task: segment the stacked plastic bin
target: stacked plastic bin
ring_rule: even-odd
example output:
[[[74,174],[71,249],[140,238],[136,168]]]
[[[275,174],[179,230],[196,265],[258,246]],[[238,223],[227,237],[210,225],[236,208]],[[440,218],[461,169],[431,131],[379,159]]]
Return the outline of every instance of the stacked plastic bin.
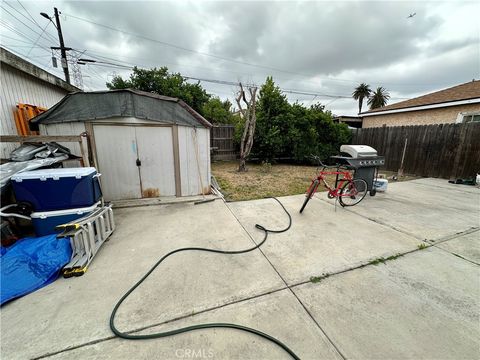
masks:
[[[34,212],[30,215],[37,236],[41,236],[56,233],[55,226],[66,223],[90,214],[97,207],[102,196],[98,177],[100,176],[94,167],[86,167],[84,168],[69,168],[47,169],[28,171],[14,175],[11,180],[17,203],[24,202],[31,204]]]

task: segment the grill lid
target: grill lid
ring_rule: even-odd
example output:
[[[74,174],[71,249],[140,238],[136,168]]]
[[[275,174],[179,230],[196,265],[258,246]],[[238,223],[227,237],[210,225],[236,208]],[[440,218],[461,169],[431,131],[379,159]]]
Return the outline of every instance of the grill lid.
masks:
[[[351,156],[352,158],[371,157],[377,156],[377,151],[373,148],[369,146],[365,145],[341,145],[340,150],[341,153],[345,153]]]

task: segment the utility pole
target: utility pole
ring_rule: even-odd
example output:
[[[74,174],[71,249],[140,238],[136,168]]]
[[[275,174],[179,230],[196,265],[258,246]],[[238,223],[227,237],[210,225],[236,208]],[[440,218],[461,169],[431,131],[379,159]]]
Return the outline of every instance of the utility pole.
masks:
[[[54,8],[54,14],[56,22],[56,26],[57,28],[60,45],[61,57],[61,61],[62,67],[64,71],[65,77],[66,82],[70,84],[70,78],[67,59],[66,54],[66,49],[64,45],[63,35],[62,33],[58,10],[55,6]]]
[[[52,50],[60,50],[61,54],[61,64],[65,75],[65,79],[68,84],[71,84],[67,57],[65,52],[73,50],[72,48],[65,47],[60,22],[58,9],[54,6],[54,15],[56,23],[54,23],[51,17],[47,13],[41,12],[40,15],[48,20],[53,23],[57,30],[59,39],[60,47],[51,47]],[[56,62],[52,56],[53,67],[57,67]],[[81,78],[81,73],[80,76]],[[81,84],[81,79],[80,82]]]

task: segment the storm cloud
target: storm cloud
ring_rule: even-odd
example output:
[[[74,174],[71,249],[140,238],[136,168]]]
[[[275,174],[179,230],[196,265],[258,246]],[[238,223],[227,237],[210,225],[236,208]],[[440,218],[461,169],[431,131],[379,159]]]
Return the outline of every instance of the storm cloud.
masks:
[[[66,45],[85,52],[83,56],[129,66],[154,67],[167,66],[170,70],[193,77],[260,84],[271,75],[280,87],[318,94],[314,95],[288,94],[290,100],[308,103],[320,102],[336,114],[356,114],[357,104],[351,99],[330,97],[333,95],[350,96],[357,83],[366,82],[373,87],[383,86],[390,91],[393,102],[469,81],[480,76],[480,26],[476,15],[480,12],[480,2],[429,2],[381,1],[255,2],[203,2],[73,1],[36,2],[23,0],[24,7],[43,28],[47,20],[38,15],[40,11],[51,14],[55,5],[62,13],[62,24]],[[2,10],[2,25],[7,23],[27,36],[22,36],[6,27],[2,27],[2,45],[24,56],[29,52],[30,61],[60,76],[62,72],[51,67],[47,48],[56,45],[44,33],[41,38]],[[104,64],[83,66],[82,70],[86,90],[104,89],[106,83],[114,74],[129,75],[129,70]],[[35,30],[39,31],[16,0],[2,3],[2,8],[16,15]],[[204,86],[208,91],[221,97],[232,99],[236,87],[204,82]],[[46,31],[56,38],[55,27],[49,26]],[[39,41],[34,49],[29,49],[37,37]],[[417,13],[413,18],[406,18],[411,13]],[[26,15],[23,19],[16,10]]]

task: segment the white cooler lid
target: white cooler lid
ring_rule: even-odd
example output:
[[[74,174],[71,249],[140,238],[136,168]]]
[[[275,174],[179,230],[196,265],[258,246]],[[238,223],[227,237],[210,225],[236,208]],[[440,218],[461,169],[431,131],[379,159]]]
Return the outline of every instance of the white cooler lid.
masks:
[[[49,178],[56,179],[70,177],[80,178],[91,174],[96,172],[96,169],[93,167],[83,167],[81,168],[65,168],[45,169],[29,171],[19,173],[12,176],[11,180],[18,182],[24,180],[38,179],[45,180]]]
[[[29,216],[32,218],[36,218],[45,219],[50,217],[61,216],[77,214],[80,215],[94,211],[96,208],[100,203],[101,202],[97,202],[97,203],[89,207],[60,210],[51,211],[43,212],[34,212]]]

